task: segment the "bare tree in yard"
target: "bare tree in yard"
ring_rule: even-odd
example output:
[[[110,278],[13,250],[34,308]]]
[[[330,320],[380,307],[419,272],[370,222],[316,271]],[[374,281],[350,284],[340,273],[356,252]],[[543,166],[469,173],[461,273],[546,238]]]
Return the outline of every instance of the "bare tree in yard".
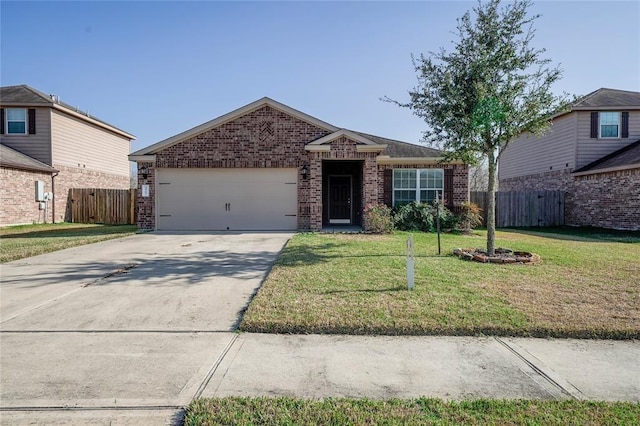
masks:
[[[473,166],[469,168],[469,187],[470,191],[486,192],[488,189],[488,171],[485,158],[477,163]]]
[[[552,60],[541,58],[545,50],[531,47],[535,31],[532,25],[539,15],[529,16],[527,11],[532,2],[528,0],[518,0],[501,5],[500,0],[490,0],[485,3],[479,1],[477,6],[457,20],[457,40],[452,51],[448,52],[443,48],[426,56],[411,57],[418,76],[418,85],[410,92],[410,101],[406,103],[385,99],[412,110],[415,115],[423,118],[429,127],[425,134],[425,141],[446,151],[446,160],[459,159],[473,166],[485,158],[488,172],[487,253],[493,256],[495,247],[495,196],[498,159],[511,140],[524,131],[539,135],[549,126],[549,116],[567,106],[565,97],[555,97],[551,91],[552,84],[560,79],[562,72],[559,67],[548,67]]]

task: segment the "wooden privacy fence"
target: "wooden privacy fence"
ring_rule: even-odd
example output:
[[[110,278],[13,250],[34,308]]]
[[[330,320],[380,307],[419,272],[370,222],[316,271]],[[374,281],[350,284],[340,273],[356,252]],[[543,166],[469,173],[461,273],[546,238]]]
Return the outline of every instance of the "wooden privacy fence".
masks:
[[[112,189],[75,188],[69,190],[69,198],[71,206],[71,221],[75,223],[85,223],[120,224],[136,224],[135,209],[135,189],[122,190]]]
[[[564,225],[565,192],[561,191],[509,191],[509,192],[496,192],[496,227],[524,227],[547,226],[557,226]],[[487,192],[470,192],[470,200],[480,206],[483,211],[482,215],[486,220],[486,212],[488,203]]]

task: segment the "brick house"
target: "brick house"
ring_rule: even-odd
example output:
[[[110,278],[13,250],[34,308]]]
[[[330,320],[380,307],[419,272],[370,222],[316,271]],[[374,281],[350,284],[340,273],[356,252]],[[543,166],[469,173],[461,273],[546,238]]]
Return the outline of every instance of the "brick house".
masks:
[[[499,187],[501,191],[556,190],[566,191],[565,208],[565,224],[575,226],[590,226],[614,229],[640,230],[640,93],[603,88],[595,91],[575,101],[570,110],[553,117],[551,130],[541,137],[524,134],[513,141],[502,154],[499,163]]]
[[[134,136],[60,101],[56,95],[47,95],[27,85],[0,87],[0,143],[2,147],[2,158],[0,162],[0,174],[2,178],[0,189],[0,225],[71,220],[68,195],[71,188],[102,188],[125,189],[130,187],[130,166],[127,157],[130,151],[130,143]],[[53,193],[53,201],[37,201],[35,192],[36,182],[41,182],[43,193]]]
[[[138,227],[144,229],[171,230],[318,230],[330,226],[362,226],[362,213],[364,206],[376,203],[396,204],[414,200],[429,202],[442,193],[447,206],[454,210],[468,199],[468,167],[460,163],[442,163],[441,151],[337,127],[268,98],[263,98],[241,108],[131,154],[129,158],[138,165]]]

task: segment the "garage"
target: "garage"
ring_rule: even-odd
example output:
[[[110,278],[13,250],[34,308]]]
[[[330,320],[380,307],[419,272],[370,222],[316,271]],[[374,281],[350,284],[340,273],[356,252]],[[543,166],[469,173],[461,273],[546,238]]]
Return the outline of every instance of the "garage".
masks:
[[[186,169],[160,168],[156,170],[157,212],[157,229],[167,231],[210,230],[254,231],[297,230],[297,168],[291,168]]]

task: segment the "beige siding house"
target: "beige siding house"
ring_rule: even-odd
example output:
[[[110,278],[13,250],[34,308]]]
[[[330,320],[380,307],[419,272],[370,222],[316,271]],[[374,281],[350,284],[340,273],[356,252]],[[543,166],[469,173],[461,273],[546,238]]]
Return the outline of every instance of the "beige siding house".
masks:
[[[14,158],[20,157],[24,161],[2,162],[2,201],[0,225],[70,220],[70,202],[68,196],[70,188],[103,188],[126,189],[130,187],[130,174],[127,156],[130,151],[130,142],[136,138],[130,134],[60,101],[56,95],[47,95],[27,85],[0,87],[0,142],[3,146],[3,152],[15,152]],[[35,200],[35,181],[41,181],[45,192],[53,192],[53,201],[48,201],[44,215],[42,203]],[[40,175],[33,179],[24,173],[34,173],[33,165],[19,155],[30,158],[49,169],[40,167],[37,171]],[[7,190],[13,186],[23,188],[31,187],[30,191],[22,190],[18,193]]]
[[[553,117],[551,129],[540,138],[525,133],[513,141],[502,154],[499,163],[499,190],[504,191],[561,190],[566,192],[565,220],[568,225],[601,227],[620,229],[640,230],[640,159],[636,158],[640,137],[640,93],[603,88],[581,98],[574,103],[569,111]]]
[[[363,210],[368,205],[383,203],[391,206],[414,200],[428,202],[437,196],[444,197],[446,205],[454,210],[469,198],[467,165],[456,162],[443,163],[442,151],[337,127],[269,98],[263,98],[229,113],[131,154],[129,158],[138,164],[138,227],[144,229],[171,230],[319,230],[325,228],[364,227]]]

